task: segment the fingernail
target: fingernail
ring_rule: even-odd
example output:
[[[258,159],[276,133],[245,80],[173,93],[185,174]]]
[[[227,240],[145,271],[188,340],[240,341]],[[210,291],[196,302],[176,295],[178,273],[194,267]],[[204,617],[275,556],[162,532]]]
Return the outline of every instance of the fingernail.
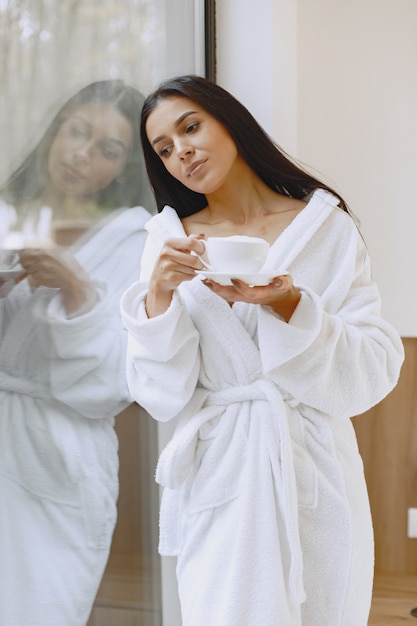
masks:
[[[278,280],[275,282],[274,281],[274,286],[278,288],[282,285],[282,280],[280,279]]]

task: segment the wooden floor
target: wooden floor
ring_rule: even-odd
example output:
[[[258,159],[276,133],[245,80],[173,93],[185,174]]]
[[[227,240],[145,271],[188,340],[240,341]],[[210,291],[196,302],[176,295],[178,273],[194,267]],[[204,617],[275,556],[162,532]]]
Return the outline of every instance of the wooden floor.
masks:
[[[149,578],[149,571],[145,575],[137,570],[137,576],[132,576],[131,572],[126,572],[121,569],[108,574],[101,587],[93,612],[87,626],[162,626],[160,610],[160,599],[155,591],[155,577]],[[374,586],[374,594],[368,626],[400,626],[406,624],[417,626],[417,618],[411,615],[410,611],[417,606],[417,575],[414,577],[376,576]]]
[[[119,564],[114,562],[108,567],[97,595],[93,610],[89,620],[87,626],[162,626],[160,588],[160,572],[155,568],[155,564],[142,562],[134,566],[123,563]]]
[[[87,626],[162,626],[159,592],[155,583],[155,577],[151,576],[149,568],[144,571],[136,568],[135,575],[121,567],[112,569],[104,579],[97,598],[94,609]],[[374,589],[372,606],[368,626],[399,626],[407,624],[417,626],[417,618],[411,615],[411,610],[417,607],[417,576],[375,576]]]
[[[402,577],[388,576],[376,576],[374,584],[374,590],[372,607],[368,626],[393,626],[409,624],[417,626],[417,618],[411,615],[410,611],[417,606],[417,575],[415,576]]]

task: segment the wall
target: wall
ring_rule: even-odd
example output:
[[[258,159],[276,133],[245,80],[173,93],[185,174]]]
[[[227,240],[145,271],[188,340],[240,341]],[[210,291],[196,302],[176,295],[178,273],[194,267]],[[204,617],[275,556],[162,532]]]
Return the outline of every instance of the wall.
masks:
[[[267,128],[271,127],[273,116],[273,85],[269,77],[273,74],[272,37],[272,28],[271,17],[273,0],[264,0],[255,4],[250,0],[216,0],[216,26],[217,82],[230,91],[247,106],[251,111]]]
[[[417,265],[417,250],[414,240],[417,229],[417,198],[414,188],[417,171],[417,82],[416,61],[417,55],[417,3],[413,0],[390,1],[386,0],[349,0],[298,0],[298,156],[327,174],[343,193],[362,222],[362,230],[372,256],[375,277],[381,289],[385,315],[398,329],[402,336],[417,336],[417,299],[412,285],[415,281],[414,269]]]
[[[337,188],[347,200],[358,217],[373,260],[374,275],[381,289],[385,316],[397,327],[402,336],[417,336],[417,298],[412,288],[417,260],[417,248],[413,243],[417,229],[417,198],[413,188],[416,177],[417,151],[417,84],[416,68],[417,46],[415,27],[417,20],[417,3],[413,0],[403,0],[399,3],[377,0],[352,0],[348,3],[337,0],[268,0],[256,3],[245,0],[217,0],[218,82],[236,95],[284,148],[313,168],[315,173]]]

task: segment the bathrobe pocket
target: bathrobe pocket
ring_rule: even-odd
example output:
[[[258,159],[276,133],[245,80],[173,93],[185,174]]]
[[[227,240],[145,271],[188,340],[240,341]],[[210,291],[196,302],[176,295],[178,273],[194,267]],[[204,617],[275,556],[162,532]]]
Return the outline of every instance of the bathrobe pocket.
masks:
[[[66,433],[62,433],[61,441],[57,441],[57,437],[48,427],[47,420],[36,414],[36,409],[33,405],[29,408],[29,420],[11,419],[4,422],[2,430],[3,443],[3,453],[0,462],[0,470],[3,475],[19,484],[24,488],[38,497],[71,506],[79,506],[79,485],[82,475],[77,449],[68,450],[63,448],[61,443],[69,444],[65,437]]]
[[[241,426],[243,420],[241,413],[237,421],[238,405],[232,405],[221,415],[209,421],[200,428],[192,472],[189,481],[189,494],[187,510],[189,514],[197,513],[220,506],[239,496],[242,490],[242,479],[247,453],[247,438]]]

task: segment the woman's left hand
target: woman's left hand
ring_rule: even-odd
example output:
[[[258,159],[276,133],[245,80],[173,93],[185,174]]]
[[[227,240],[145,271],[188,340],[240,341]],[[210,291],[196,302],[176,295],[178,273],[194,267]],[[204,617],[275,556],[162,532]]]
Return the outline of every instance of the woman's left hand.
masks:
[[[253,304],[267,305],[271,307],[288,322],[295,310],[301,298],[300,291],[294,286],[290,275],[287,274],[275,277],[271,283],[265,286],[250,286],[241,280],[236,279],[232,279],[233,286],[223,286],[211,280],[207,279],[203,281],[211,290],[231,304],[238,302],[245,302]]]

